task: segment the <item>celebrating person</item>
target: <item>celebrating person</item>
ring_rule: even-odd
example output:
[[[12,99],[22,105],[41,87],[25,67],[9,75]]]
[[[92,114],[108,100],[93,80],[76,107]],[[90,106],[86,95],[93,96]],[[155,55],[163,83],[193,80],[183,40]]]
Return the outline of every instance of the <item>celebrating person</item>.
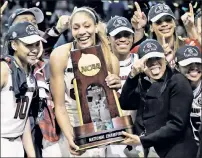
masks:
[[[114,54],[118,59],[120,64],[120,74],[121,82],[122,86],[123,86],[127,78],[127,77],[131,70],[131,66],[134,64],[134,60],[138,58],[136,54],[130,54],[130,50],[133,44],[134,38],[134,31],[132,30],[132,26],[128,20],[126,18],[118,16],[115,16],[108,21],[106,28],[106,33],[108,37],[110,43],[111,49]],[[121,157],[126,157],[126,154],[124,153],[125,145],[110,145],[107,149],[107,156],[111,157],[117,155]],[[131,115],[134,121],[135,118],[135,111],[124,111],[123,109],[123,115]],[[119,89],[118,93],[121,93],[121,89]]]
[[[28,113],[33,96],[34,91],[36,85],[32,70],[32,66],[36,63],[37,56],[43,51],[41,41],[47,42],[43,38],[39,36],[38,30],[32,24],[27,22],[22,22],[24,23],[19,23],[10,27],[8,33],[6,37],[8,41],[9,45],[9,55],[1,59],[1,143],[4,145],[1,145],[1,157],[24,157],[24,148],[28,157],[36,157],[35,152],[32,140],[30,126],[30,121],[28,117]]]
[[[201,53],[197,47],[195,46],[187,46],[189,45],[182,47],[177,50],[176,55],[177,67],[180,72],[188,79],[191,85],[193,92],[194,98],[192,104],[192,108],[190,116],[191,116],[191,123],[194,135],[195,140],[198,145],[199,145],[199,129],[202,119],[201,115],[202,111],[201,112],[202,102],[201,98],[202,86],[201,74],[202,72],[202,58]]]
[[[48,40],[46,41],[48,42],[43,44],[44,48],[45,54],[44,54],[46,58],[49,58],[51,52],[54,46],[58,39],[60,34],[64,31],[69,28],[69,16],[65,15],[64,15],[60,17],[56,25],[51,28],[46,30],[45,33],[41,31],[40,30],[40,34],[44,39]],[[31,8],[24,8],[16,9],[10,16],[8,20],[8,25],[9,27],[19,22],[23,22],[26,21],[32,23],[37,29],[39,23],[43,22],[44,18],[44,14],[43,13],[39,8],[35,7]]]
[[[70,55],[70,51],[76,49],[80,49],[85,48],[99,44],[101,45],[103,52],[104,58],[106,62],[107,68],[110,73],[106,78],[105,81],[109,88],[118,89],[122,86],[121,85],[120,78],[118,77],[119,73],[119,64],[117,58],[111,53],[109,45],[106,36],[102,35],[103,29],[102,31],[98,30],[97,26],[99,22],[99,18],[97,14],[93,9],[86,7],[82,7],[80,8],[76,8],[73,12],[70,19],[70,28],[75,41],[58,47],[51,52],[50,62],[51,76],[50,81],[51,89],[55,106],[55,112],[58,123],[68,141],[69,145],[69,150],[72,155],[80,155],[81,153],[74,150],[79,148],[74,142],[74,137],[73,130],[72,126],[79,126],[78,112],[74,94],[73,85],[73,81],[74,77]],[[91,149],[85,153],[87,157],[95,156],[99,151],[96,149]]]
[[[173,72],[170,67],[166,66],[166,62],[163,48],[156,40],[150,39],[141,43],[138,50],[139,60],[135,62],[127,79],[123,87],[120,99],[120,105],[123,110],[137,110],[137,113],[135,123],[135,135],[124,132],[123,133],[126,137],[122,144],[137,145],[142,145],[145,150],[145,158],[147,155],[148,149],[153,146],[160,157],[169,158],[174,157],[183,158],[196,157],[197,147],[193,137],[193,134],[190,122],[190,115],[193,96],[191,88],[187,79],[183,75],[178,72]]]

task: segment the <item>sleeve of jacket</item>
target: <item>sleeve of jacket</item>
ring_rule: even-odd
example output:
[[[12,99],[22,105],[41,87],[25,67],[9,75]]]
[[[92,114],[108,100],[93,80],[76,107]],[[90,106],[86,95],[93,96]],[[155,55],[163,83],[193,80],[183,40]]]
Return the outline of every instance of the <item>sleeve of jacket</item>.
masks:
[[[56,36],[52,36],[47,33],[51,30],[49,29],[47,29],[43,35],[43,38],[47,40],[47,43],[43,43],[44,51],[45,52],[44,55],[49,57],[54,47],[54,46],[58,40],[60,36],[61,35]]]
[[[132,78],[128,77],[122,89],[122,91],[119,99],[121,108],[124,110],[136,110],[138,105],[139,105],[140,99],[140,97],[139,92],[138,94],[136,90],[138,83],[139,75],[135,76],[135,77],[131,79]]]
[[[161,144],[164,142],[168,142],[181,136],[181,134],[187,127],[188,122],[189,122],[192,103],[193,97],[193,93],[190,85],[188,81],[183,75],[178,73],[178,74],[173,75],[171,79],[170,85],[168,85],[169,90],[170,104],[168,114],[168,118],[167,123],[158,130],[148,135],[140,137],[141,142],[144,148],[146,148],[157,145]]]

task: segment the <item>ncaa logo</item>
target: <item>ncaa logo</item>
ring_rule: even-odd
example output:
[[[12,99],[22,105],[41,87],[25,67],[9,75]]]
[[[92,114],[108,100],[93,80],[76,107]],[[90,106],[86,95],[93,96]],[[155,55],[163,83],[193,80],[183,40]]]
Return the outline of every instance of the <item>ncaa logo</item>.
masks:
[[[26,33],[30,35],[37,34],[38,34],[38,33],[37,29],[33,26],[32,25],[28,25],[26,28]]]
[[[161,4],[157,6],[155,10],[155,13],[158,14],[164,12],[168,12],[169,11],[169,7],[168,6],[164,4]]]
[[[184,55],[187,59],[187,57],[194,57],[198,56],[198,51],[194,48],[188,48],[184,51]]]
[[[113,24],[114,27],[125,26],[127,26],[127,21],[125,19],[119,18],[115,20]]]
[[[146,53],[149,53],[147,52],[152,51],[157,50],[157,46],[154,44],[150,42],[148,43],[143,47],[143,51]]]

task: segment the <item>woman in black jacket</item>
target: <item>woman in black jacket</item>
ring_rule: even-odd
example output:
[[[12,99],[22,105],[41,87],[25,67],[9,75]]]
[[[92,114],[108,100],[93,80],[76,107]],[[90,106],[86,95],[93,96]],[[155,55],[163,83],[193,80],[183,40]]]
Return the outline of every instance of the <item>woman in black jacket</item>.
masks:
[[[195,143],[192,130],[190,123],[190,114],[193,97],[192,90],[187,79],[181,74],[177,72],[173,72],[166,64],[164,53],[162,46],[155,40],[150,39],[143,42],[139,47],[138,54],[140,59],[134,63],[128,78],[123,88],[120,98],[120,103],[123,110],[137,110],[136,120],[134,127],[135,135],[124,132],[123,133],[126,137],[122,143],[130,145],[142,145],[145,149],[149,149],[150,147],[154,147],[158,155],[162,158],[192,158],[196,157],[197,149],[196,143]],[[144,157],[148,157],[146,153]]]

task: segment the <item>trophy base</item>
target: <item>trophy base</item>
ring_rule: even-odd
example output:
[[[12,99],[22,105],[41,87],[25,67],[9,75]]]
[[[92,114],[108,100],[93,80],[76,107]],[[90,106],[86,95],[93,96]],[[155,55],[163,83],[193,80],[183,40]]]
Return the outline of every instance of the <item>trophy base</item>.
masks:
[[[79,150],[84,150],[97,147],[114,143],[119,142],[124,140],[124,136],[122,135],[122,131],[124,131],[128,133],[133,133],[132,126],[133,128],[133,124],[131,116],[124,116],[120,117],[112,118],[112,121],[114,128],[109,130],[106,130],[95,132],[93,123],[84,124],[84,125],[76,127],[74,127],[75,137],[76,135],[75,142],[79,147]]]

